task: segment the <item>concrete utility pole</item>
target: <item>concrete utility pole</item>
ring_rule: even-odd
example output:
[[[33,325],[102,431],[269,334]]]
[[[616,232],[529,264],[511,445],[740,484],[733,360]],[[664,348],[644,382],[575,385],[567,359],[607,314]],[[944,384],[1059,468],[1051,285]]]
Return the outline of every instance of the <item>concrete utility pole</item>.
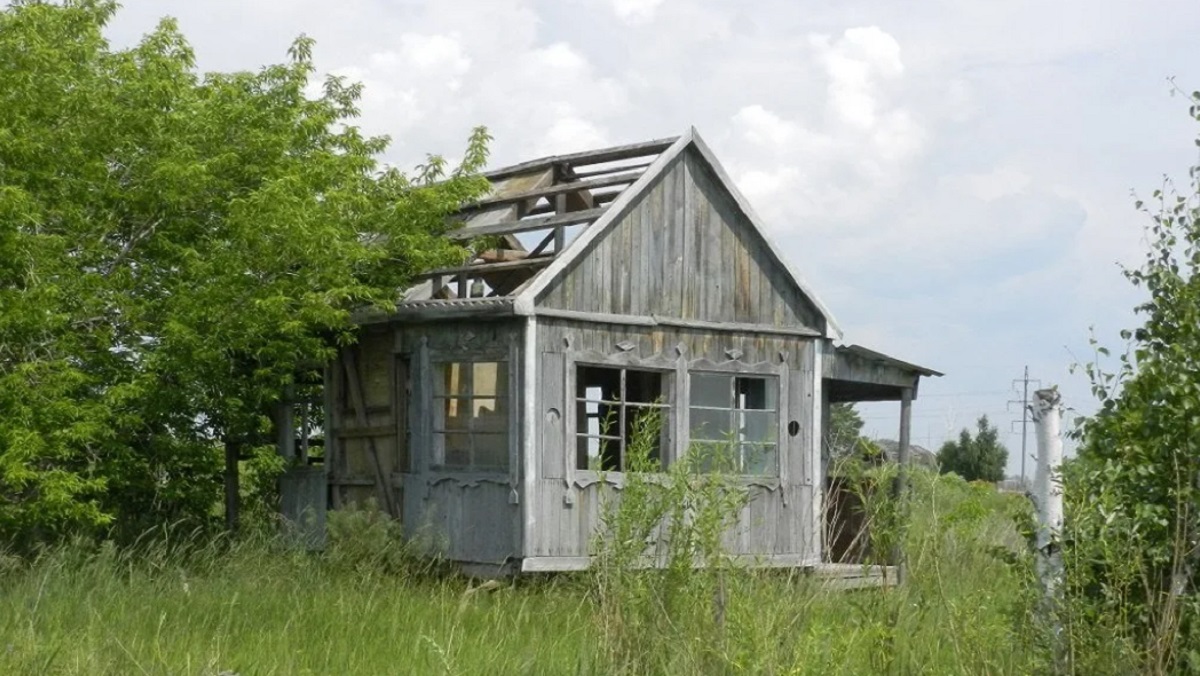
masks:
[[[1038,460],[1035,483],[1035,499],[1038,517],[1038,526],[1036,540],[1037,571],[1045,596],[1045,612],[1053,634],[1052,638],[1056,662],[1062,667],[1065,653],[1062,647],[1062,627],[1057,616],[1063,578],[1063,566],[1060,547],[1064,516],[1061,471],[1063,448],[1061,433],[1061,397],[1055,388],[1037,390],[1034,394],[1033,419],[1037,428]]]

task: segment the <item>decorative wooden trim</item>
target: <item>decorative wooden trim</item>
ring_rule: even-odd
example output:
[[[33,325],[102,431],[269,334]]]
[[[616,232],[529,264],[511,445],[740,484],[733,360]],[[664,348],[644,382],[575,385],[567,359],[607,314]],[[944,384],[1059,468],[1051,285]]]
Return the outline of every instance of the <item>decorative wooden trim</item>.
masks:
[[[612,324],[630,326],[660,326],[732,333],[744,333],[812,338],[821,337],[821,332],[805,327],[786,327],[758,324],[731,322],[716,322],[668,317],[657,315],[645,316],[603,313],[536,307],[531,312],[538,316],[598,324]]]

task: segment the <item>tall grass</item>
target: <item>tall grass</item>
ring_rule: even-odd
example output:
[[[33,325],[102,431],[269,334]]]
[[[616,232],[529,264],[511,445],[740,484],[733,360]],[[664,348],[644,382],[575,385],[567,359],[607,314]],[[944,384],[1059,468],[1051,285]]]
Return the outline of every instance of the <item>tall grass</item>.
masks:
[[[949,477],[918,473],[914,478],[912,522],[904,532],[910,572],[905,586],[840,592],[801,572],[744,569],[712,558],[706,567],[648,571],[630,565],[602,581],[602,572],[494,583],[467,580],[413,555],[380,521],[363,514],[335,518],[327,552],[313,555],[290,550],[269,534],[249,534],[235,541],[161,537],[129,550],[78,543],[46,551],[31,562],[9,558],[0,561],[0,673],[9,674],[669,674],[692,673],[807,674],[1044,674],[1048,652],[1032,614],[1036,599],[1030,563],[1010,516],[1023,508],[1019,500]],[[629,604],[614,611],[613,600]]]

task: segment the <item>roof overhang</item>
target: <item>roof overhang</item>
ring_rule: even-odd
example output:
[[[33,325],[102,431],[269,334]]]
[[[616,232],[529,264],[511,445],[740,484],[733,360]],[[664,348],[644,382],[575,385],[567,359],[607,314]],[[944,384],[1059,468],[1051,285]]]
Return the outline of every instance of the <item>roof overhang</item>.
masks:
[[[920,377],[943,376],[941,372],[914,364],[858,345],[836,346],[831,358],[823,361],[823,375],[831,402],[884,401],[900,400],[904,389],[910,388],[915,399]]]

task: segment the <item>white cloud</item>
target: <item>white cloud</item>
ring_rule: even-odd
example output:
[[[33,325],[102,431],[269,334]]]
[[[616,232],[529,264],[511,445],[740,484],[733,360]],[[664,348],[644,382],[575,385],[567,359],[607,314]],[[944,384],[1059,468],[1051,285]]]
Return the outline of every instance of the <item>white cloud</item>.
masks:
[[[648,22],[654,18],[659,6],[663,4],[664,0],[612,0],[612,7],[617,16],[626,22],[635,24]]]
[[[1126,287],[1111,260],[1137,258],[1141,222],[1130,206],[1129,188],[1153,189],[1162,171],[1181,178],[1194,157],[1194,129],[1179,100],[1166,97],[1162,77],[1178,72],[1181,86],[1195,89],[1179,66],[1200,61],[1200,5],[1191,0],[1159,0],[1096,11],[1084,0],[945,3],[898,3],[879,0],[801,6],[792,0],[761,0],[752,6],[720,0],[488,0],[383,2],[368,0],[276,2],[272,0],[127,0],[109,32],[117,44],[128,44],[163,14],[177,16],[204,69],[250,69],[285,59],[287,45],[302,31],[316,37],[317,66],[365,82],[362,127],[394,136],[388,159],[408,167],[429,152],[456,153],[473,124],[487,124],[494,135],[494,164],[520,161],[544,154],[663,136],[697,125],[798,266],[825,296],[855,342],[868,332],[877,347],[948,368],[948,378],[922,385],[922,392],[996,389],[1025,362],[1061,363],[1061,345],[1084,342],[1088,318],[1112,318],[1113,298]],[[1029,317],[1030,308],[1043,308],[1048,288],[1061,296],[1057,315]]]

